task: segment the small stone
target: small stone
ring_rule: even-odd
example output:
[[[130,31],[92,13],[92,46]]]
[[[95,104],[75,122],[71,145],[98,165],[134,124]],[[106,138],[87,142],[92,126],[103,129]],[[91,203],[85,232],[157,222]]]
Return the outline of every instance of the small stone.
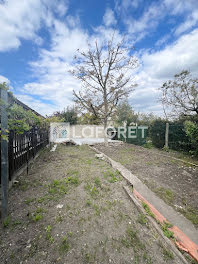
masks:
[[[59,204],[56,206],[58,209],[62,209],[63,208],[63,204]]]

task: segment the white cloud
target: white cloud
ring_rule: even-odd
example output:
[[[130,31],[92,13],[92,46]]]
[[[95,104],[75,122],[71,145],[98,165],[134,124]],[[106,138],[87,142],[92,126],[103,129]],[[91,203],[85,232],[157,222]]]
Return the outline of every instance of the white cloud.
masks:
[[[80,89],[80,83],[69,74],[68,72],[71,67],[74,55],[77,51],[77,49],[87,49],[88,34],[80,28],[72,28],[68,27],[63,23],[55,19],[53,23],[54,24],[51,30],[51,47],[49,50],[45,49],[40,49],[40,54],[38,59],[30,63],[34,77],[38,80],[31,83],[26,83],[22,89],[19,94],[25,94],[31,96],[39,96],[40,100],[34,105],[34,109],[43,113],[50,114],[56,110],[61,110],[68,105],[72,104],[72,91],[75,89]],[[34,102],[30,102],[32,106]]]
[[[158,90],[162,85],[166,81],[173,78],[175,74],[183,70],[190,70],[192,74],[197,74],[198,64],[197,56],[196,56],[198,48],[198,29],[190,33],[182,36],[176,41],[172,44],[167,46],[163,49],[157,52],[153,51],[153,52],[144,51],[141,55],[142,64],[141,68],[136,76],[135,80],[139,85],[136,90],[132,95],[130,99],[133,105],[137,110],[146,112],[151,111],[158,114],[162,114],[162,107],[158,101],[160,94]]]
[[[116,24],[116,21],[114,13],[112,10],[113,9],[107,8],[105,13],[103,17],[103,21],[105,25],[106,26],[108,27]]]
[[[40,114],[44,116],[47,114],[51,114],[55,111],[57,110],[56,106],[52,104],[48,104],[47,108],[46,105],[46,103],[29,95],[27,95],[15,94],[15,95],[17,98],[18,99],[29,106],[31,108],[38,112]]]
[[[175,31],[176,35],[181,35],[179,34],[183,33],[192,28],[198,24],[198,8],[197,10],[195,9],[196,10],[192,12],[183,23],[181,23]]]
[[[21,100],[37,111],[43,114],[50,114],[56,110],[60,110],[72,103],[72,91],[80,88],[80,83],[69,74],[68,71],[72,65],[72,59],[78,48],[85,51],[87,48],[87,42],[93,43],[96,38],[101,42],[108,39],[114,34],[114,38],[116,42],[122,40],[122,34],[111,27],[117,23],[112,9],[108,8],[104,14],[102,26],[93,29],[93,34],[91,35],[81,28],[79,16],[66,15],[67,11],[67,1],[65,6],[64,1],[53,0],[31,0],[27,1],[23,0],[18,1],[10,0],[0,5],[0,51],[6,51],[20,46],[22,39],[32,40],[38,45],[42,45],[43,40],[37,33],[43,22],[49,31],[50,36],[49,43],[50,41],[49,49],[43,49],[39,46],[39,57],[29,63],[36,81],[24,85],[23,89],[19,90],[16,95]],[[157,101],[159,94],[158,88],[167,80],[172,78],[174,74],[184,69],[190,70],[194,73],[197,73],[198,61],[196,56],[198,48],[198,30],[195,30],[190,33],[182,36],[175,42],[165,47],[159,51],[141,50],[138,55],[141,59],[142,65],[135,78],[135,80],[139,85],[130,98],[131,101],[136,110],[148,112],[149,111],[159,114],[162,112],[161,106]],[[173,15],[185,14],[183,23],[178,28],[173,28],[173,32],[178,36],[189,30],[195,26],[197,22],[197,13],[198,1],[192,0],[187,1],[177,0],[165,0],[157,4],[153,4],[145,9],[142,15],[138,20],[125,15],[124,20],[128,27],[128,35],[125,37],[128,44],[131,37],[136,41],[143,38],[152,31],[156,29],[160,21],[166,16],[168,12]],[[137,8],[141,1],[133,0],[122,0],[117,10],[122,7],[126,15],[129,10]],[[155,44],[159,47],[166,42],[172,35],[166,35]],[[0,75],[0,80],[10,81]],[[64,16],[64,24],[60,19]],[[60,17],[55,17],[54,12]]]
[[[22,0],[18,1],[14,0],[8,0],[0,4],[0,51],[7,51],[11,49],[15,49],[19,47],[21,43],[21,39],[30,40],[35,41],[36,44],[42,44],[42,39],[37,35],[37,31],[40,29],[43,22],[48,26],[50,26],[52,22],[53,16],[52,14],[54,9],[61,16],[63,16],[67,10],[67,8],[62,1],[44,0]]]

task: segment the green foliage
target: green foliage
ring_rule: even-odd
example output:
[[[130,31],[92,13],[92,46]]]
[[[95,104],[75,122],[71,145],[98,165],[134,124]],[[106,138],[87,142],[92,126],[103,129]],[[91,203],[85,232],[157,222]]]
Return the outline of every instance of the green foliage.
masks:
[[[3,220],[3,227],[6,228],[10,225],[11,219],[11,217],[9,216]]]
[[[188,137],[193,147],[194,148],[190,151],[197,156],[198,156],[198,124],[194,123],[190,121],[186,121],[185,124],[185,130]]]
[[[20,106],[16,104],[15,104],[8,106],[8,124],[9,130],[13,130],[20,134],[24,133],[24,131],[28,131],[29,130],[34,126],[38,126],[40,127],[45,125],[45,121],[44,118],[40,117],[39,117],[31,111],[30,110],[28,111],[25,110]]]
[[[142,243],[137,234],[137,231],[132,229],[132,227],[128,227],[130,228],[127,228],[126,235],[121,241],[122,245],[126,247],[127,248],[133,247],[135,249],[144,249],[145,247],[146,246]]]
[[[174,258],[174,257],[173,253],[169,250],[165,248],[163,248],[163,252],[164,260],[167,261],[175,259]]]
[[[7,82],[2,82],[4,83],[0,83],[0,89],[7,90],[8,92],[9,88],[6,83]]]
[[[111,183],[114,183],[120,180],[121,180],[120,173],[117,169],[115,172],[110,170],[107,170],[104,174],[104,178],[109,179],[107,180]]]
[[[19,104],[14,103],[14,97],[11,92],[8,92],[9,96],[10,99],[11,97],[11,103],[8,99],[9,104],[7,105],[8,121],[8,129],[10,130],[14,130],[16,133],[21,134],[29,130],[34,126],[41,127],[46,127],[46,123],[45,119],[39,116],[38,116],[30,110],[29,111],[25,110],[24,109],[23,107],[18,105]],[[9,90],[9,87],[5,84],[7,83],[0,83],[0,89]],[[5,139],[7,139],[7,137],[5,136],[1,136]],[[1,104],[4,103],[1,100]]]
[[[127,100],[123,100],[117,107],[117,120],[116,120],[118,125],[123,125],[124,123],[125,122],[128,127],[131,123],[137,123],[138,119],[138,114],[135,114],[135,113],[131,106],[128,102]]]
[[[162,226],[162,230],[165,236],[169,238],[173,238],[174,240],[174,233],[168,229],[172,227],[172,224],[171,224],[167,222],[163,222]]]
[[[68,107],[67,108],[60,112],[60,111],[55,112],[50,118],[52,119],[53,118],[59,118],[57,119],[62,121],[60,122],[65,122],[70,123],[70,125],[78,124],[77,123],[77,112],[75,108],[73,106],[72,108]]]
[[[138,217],[137,221],[141,224],[143,225],[147,224],[148,221],[147,220],[146,216],[143,214],[139,214]]]
[[[142,205],[148,215],[154,218],[155,218],[155,216],[150,209],[148,205],[144,202],[142,202]]]
[[[70,248],[70,244],[69,244],[67,236],[64,236],[62,239],[61,243],[59,247],[59,251],[62,253],[67,253],[68,252]]]
[[[52,227],[53,226],[49,225],[45,228],[46,232],[46,239],[51,243],[55,242],[54,241],[54,238],[53,238],[51,233],[52,229]]]

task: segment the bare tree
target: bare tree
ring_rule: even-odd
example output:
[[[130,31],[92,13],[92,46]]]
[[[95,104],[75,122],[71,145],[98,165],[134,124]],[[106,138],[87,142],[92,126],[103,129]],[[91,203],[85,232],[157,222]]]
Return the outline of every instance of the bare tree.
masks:
[[[165,110],[169,107],[171,111],[170,115],[173,116],[179,116],[184,115],[182,116],[198,115],[198,78],[192,78],[189,71],[182,71],[181,73],[177,74],[174,76],[174,80],[170,80],[164,83],[162,87],[159,89],[163,92],[162,93],[161,101],[163,105]]]
[[[123,40],[119,43],[114,43],[113,37],[112,40],[99,46],[96,40],[94,47],[89,45],[88,51],[84,52],[78,50],[79,54],[75,57],[76,61],[74,70],[70,72],[82,82],[82,88],[80,92],[73,91],[75,98],[75,102],[80,106],[82,110],[86,110],[91,113],[104,124],[104,129],[106,132],[108,121],[113,115],[119,100],[129,95],[130,92],[134,89],[135,85],[132,80],[132,75],[131,70],[137,67],[137,59],[131,55],[132,49],[126,47]],[[105,134],[105,143],[107,143],[107,138]]]

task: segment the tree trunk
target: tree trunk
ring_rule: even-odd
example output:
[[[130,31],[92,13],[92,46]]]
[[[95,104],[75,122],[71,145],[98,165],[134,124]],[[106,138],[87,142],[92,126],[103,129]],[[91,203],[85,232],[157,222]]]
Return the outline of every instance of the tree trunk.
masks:
[[[108,141],[107,132],[106,134],[107,130],[106,132],[107,124],[107,120],[105,117],[104,124],[104,140],[105,146],[108,146]]]

